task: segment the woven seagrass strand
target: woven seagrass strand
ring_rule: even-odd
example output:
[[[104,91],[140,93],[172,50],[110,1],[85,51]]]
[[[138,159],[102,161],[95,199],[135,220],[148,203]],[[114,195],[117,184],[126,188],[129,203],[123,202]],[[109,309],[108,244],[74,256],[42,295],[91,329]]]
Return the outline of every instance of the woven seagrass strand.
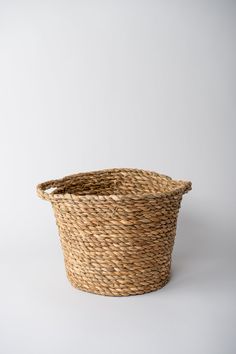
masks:
[[[51,202],[53,207],[59,231],[67,275],[72,285],[82,290],[99,294],[115,296],[124,296],[144,293],[159,289],[167,283],[170,276],[171,258],[176,232],[177,218],[183,194],[188,192],[191,188],[191,182],[173,180],[169,177],[153,172],[136,169],[112,169],[92,172],[80,173],[39,184],[36,191],[40,197]],[[54,188],[50,193],[45,192],[49,188]]]

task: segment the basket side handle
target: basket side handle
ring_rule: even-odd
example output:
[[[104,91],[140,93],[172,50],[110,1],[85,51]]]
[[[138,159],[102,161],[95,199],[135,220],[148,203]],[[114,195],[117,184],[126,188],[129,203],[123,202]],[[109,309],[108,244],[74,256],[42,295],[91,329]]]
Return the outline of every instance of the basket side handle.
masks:
[[[38,184],[36,188],[37,192],[37,194],[40,198],[44,200],[50,201],[53,199],[54,191],[55,193],[55,188],[59,187],[61,185],[61,181],[59,180],[52,180]],[[45,192],[50,189],[54,189],[49,192]]]
[[[181,193],[185,194],[189,192],[192,188],[192,182],[188,181],[184,181],[183,192]]]

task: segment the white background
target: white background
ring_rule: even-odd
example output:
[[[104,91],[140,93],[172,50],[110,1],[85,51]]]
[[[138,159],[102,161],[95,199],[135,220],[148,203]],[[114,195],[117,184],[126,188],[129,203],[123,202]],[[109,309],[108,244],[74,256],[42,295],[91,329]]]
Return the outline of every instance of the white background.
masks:
[[[0,0],[0,152],[1,156],[0,303],[0,354],[7,354],[117,354],[236,354],[235,332],[236,324],[235,235],[236,188],[235,147],[235,119],[236,1],[118,1],[23,1]],[[179,218],[170,283],[160,291],[140,296],[121,298],[105,297],[86,293],[72,288],[66,278],[58,234],[50,204],[37,199],[35,188],[36,183],[74,173],[112,167],[134,167],[153,170],[193,182],[193,190],[184,197]]]

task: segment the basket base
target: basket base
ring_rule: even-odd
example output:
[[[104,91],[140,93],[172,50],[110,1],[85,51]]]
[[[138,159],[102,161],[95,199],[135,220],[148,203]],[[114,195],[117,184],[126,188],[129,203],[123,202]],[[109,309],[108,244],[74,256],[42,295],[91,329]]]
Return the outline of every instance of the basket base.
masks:
[[[153,292],[161,289],[162,288],[169,282],[170,278],[170,272],[168,275],[165,279],[161,281],[154,285],[141,288],[141,287],[137,288],[127,289],[112,289],[108,288],[104,289],[100,288],[93,288],[87,287],[84,285],[78,284],[72,279],[68,273],[67,272],[67,277],[72,286],[77,289],[82,291],[99,295],[117,297],[129,296],[140,295],[147,293]]]

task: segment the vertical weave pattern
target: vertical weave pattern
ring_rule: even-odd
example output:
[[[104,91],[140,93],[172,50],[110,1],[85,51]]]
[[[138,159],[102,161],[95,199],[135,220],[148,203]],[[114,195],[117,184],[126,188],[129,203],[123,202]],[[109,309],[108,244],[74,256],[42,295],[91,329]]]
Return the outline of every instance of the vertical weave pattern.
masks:
[[[175,239],[177,218],[183,194],[191,190],[191,182],[175,181],[169,177],[152,172],[135,169],[112,169],[71,175],[59,180],[49,181],[38,185],[37,190],[40,197],[50,201],[53,207],[58,227],[64,255],[67,276],[74,287],[90,292],[107,295],[122,296],[146,293],[163,287],[169,281],[171,262],[171,256]],[[50,194],[45,192],[47,188],[55,188]]]

